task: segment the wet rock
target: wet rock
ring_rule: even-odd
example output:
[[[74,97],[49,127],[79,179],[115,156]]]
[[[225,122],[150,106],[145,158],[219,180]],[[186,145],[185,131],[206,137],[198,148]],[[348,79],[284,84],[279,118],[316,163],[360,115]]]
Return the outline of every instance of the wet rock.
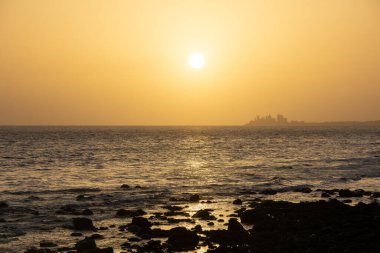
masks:
[[[70,236],[77,237],[83,236],[83,234],[78,232],[74,232],[70,234]]]
[[[95,198],[95,196],[90,195],[86,195],[83,194],[79,195],[76,197],[77,202],[78,201],[86,201],[91,200]]]
[[[82,211],[82,215],[87,215],[85,216],[92,215],[93,215],[93,213],[90,209],[86,209]]]
[[[34,247],[32,247],[25,251],[25,253],[55,253],[55,251],[51,251],[53,250],[47,248],[39,249],[38,249]]]
[[[58,210],[57,209],[56,214],[67,215],[81,215],[81,212],[76,209],[80,207],[79,206],[74,204],[68,204],[63,206]]]
[[[273,189],[267,189],[260,191],[260,194],[267,195],[274,195],[278,193],[278,191]]]
[[[352,191],[347,189],[342,189],[338,191],[339,197],[344,197],[348,198],[353,197],[363,197],[363,195],[364,191],[362,190],[356,190]]]
[[[50,241],[44,240],[40,242],[40,247],[47,248],[53,247],[57,247],[58,246],[57,244]]]
[[[307,193],[311,193],[312,191],[312,189],[308,187],[303,187],[301,188],[297,188],[293,190],[294,192]]]
[[[192,202],[199,202],[200,200],[200,196],[198,194],[194,194],[190,196],[189,201]]]
[[[123,189],[130,189],[131,187],[127,184],[122,184],[120,188]]]
[[[217,218],[213,215],[211,215],[210,210],[207,209],[203,209],[198,211],[191,217],[195,218],[198,218],[202,220],[216,220]]]
[[[183,219],[173,218],[167,218],[168,223],[172,224],[177,223],[186,222],[193,223],[196,222],[191,219],[187,218]]]
[[[158,238],[168,237],[169,235],[169,230],[164,230],[160,228],[155,228],[153,229],[152,230],[152,236]]]
[[[242,200],[240,199],[235,199],[232,203],[232,204],[237,205],[242,205]]]
[[[164,206],[163,207],[163,208],[168,210],[170,211],[174,211],[172,212],[176,211],[180,211],[184,208],[180,206],[170,205],[166,205]]]
[[[184,227],[178,227],[171,229],[169,232],[169,236],[167,241],[168,247],[170,250],[179,251],[187,250],[191,250],[195,249],[199,242],[199,238],[196,232],[188,230]]]
[[[75,244],[75,248],[77,251],[79,253],[93,252],[93,251],[97,250],[97,247],[94,239],[86,237],[85,239],[79,241]]]
[[[200,226],[199,224],[195,226],[192,230],[199,233],[200,231],[201,233],[202,229],[201,224]]]
[[[104,236],[99,234],[92,234],[90,237],[91,239],[98,240],[104,239]]]
[[[330,194],[326,192],[322,191],[321,193],[321,197],[324,198],[329,198],[330,196]]]
[[[375,235],[380,234],[380,220],[377,218],[380,214],[380,206],[376,203],[368,204],[360,203],[355,206],[346,205],[336,200],[327,201],[293,203],[282,201],[264,201],[253,209],[248,210],[243,213],[241,217],[242,222],[248,223],[254,225],[251,231],[252,236],[250,240],[251,244],[250,248],[252,252],[278,253],[283,252],[377,252],[380,248],[380,243],[375,239]]]
[[[376,198],[380,198],[380,192],[373,192],[372,197]]]
[[[117,217],[135,217],[144,215],[147,213],[144,210],[140,209],[135,210],[131,210],[119,209],[116,214]]]
[[[73,224],[73,228],[76,230],[96,230],[96,229],[93,224],[92,220],[87,218],[73,218],[72,220]]]
[[[136,226],[141,227],[148,228],[152,226],[152,225],[149,221],[149,220],[143,217],[134,217],[132,220],[131,224]]]
[[[244,228],[238,221],[236,218],[230,218],[228,224],[228,231],[241,236],[249,236],[249,234]]]
[[[5,201],[0,201],[0,209],[9,207],[9,204]]]
[[[208,222],[207,225],[210,226],[214,226],[215,225],[214,222]]]

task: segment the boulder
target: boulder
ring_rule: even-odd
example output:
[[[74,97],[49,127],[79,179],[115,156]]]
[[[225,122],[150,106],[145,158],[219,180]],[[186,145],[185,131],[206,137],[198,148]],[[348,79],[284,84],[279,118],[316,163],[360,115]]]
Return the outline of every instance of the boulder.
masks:
[[[82,218],[83,217],[79,218],[73,218],[72,220],[73,224],[73,228],[76,230],[96,230],[96,229],[93,224],[92,220],[87,218]]]
[[[169,232],[169,236],[167,242],[169,250],[180,251],[193,250],[197,246],[199,242],[199,238],[196,232],[192,231],[189,230],[184,227],[174,227],[176,228],[172,228]]]
[[[235,199],[232,203],[232,204],[237,205],[242,205],[242,200],[240,199]]]

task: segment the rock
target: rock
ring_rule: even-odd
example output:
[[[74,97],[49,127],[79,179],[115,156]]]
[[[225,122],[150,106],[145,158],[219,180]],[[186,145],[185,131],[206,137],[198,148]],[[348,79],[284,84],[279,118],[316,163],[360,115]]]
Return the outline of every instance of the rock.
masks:
[[[210,214],[210,210],[206,209],[201,209],[203,210],[199,210],[191,217],[196,218],[198,218],[202,220],[214,220],[218,219],[214,216]]]
[[[180,211],[184,208],[180,206],[170,205],[166,205],[164,206],[163,207],[163,208],[168,210],[170,211],[174,211],[172,212],[176,211]]]
[[[132,220],[131,224],[139,227],[148,228],[152,226],[152,225],[149,221],[149,220],[143,217],[134,217]]]
[[[199,202],[200,198],[201,197],[197,194],[194,194],[190,196],[189,201],[192,202]]]
[[[339,197],[344,197],[348,198],[353,197],[363,197],[363,195],[364,191],[362,190],[357,190],[353,191],[346,189],[342,189],[338,191]]]
[[[34,247],[32,247],[25,251],[25,253],[55,253],[55,251],[53,251],[47,248],[39,249],[38,249]]]
[[[311,193],[312,191],[312,189],[308,187],[303,187],[301,188],[297,188],[292,191],[296,192],[307,193]]]
[[[70,236],[77,237],[83,236],[83,234],[78,232],[74,232],[70,234]]]
[[[232,204],[237,205],[242,205],[242,200],[240,199],[235,199],[232,203]]]
[[[94,239],[86,237],[85,239],[78,241],[75,245],[75,249],[76,249],[78,253],[84,253],[91,252],[91,253],[96,250],[97,250],[97,247]]]
[[[117,217],[133,217],[145,215],[147,213],[144,210],[140,209],[135,210],[131,210],[119,209],[116,214]]]
[[[104,236],[99,234],[93,234],[89,237],[95,240],[99,240],[104,239]]]
[[[92,220],[87,218],[73,218],[72,220],[73,224],[73,228],[76,230],[96,230],[96,229],[93,224]]]
[[[260,194],[267,195],[273,195],[277,194],[277,190],[271,189],[266,189],[262,191],[261,190]]]
[[[87,215],[85,216],[89,215],[93,215],[93,213],[90,209],[86,209],[82,211],[82,215]]]
[[[329,198],[330,196],[330,194],[326,192],[322,191],[321,193],[321,197],[324,198]]]
[[[44,240],[40,242],[40,247],[47,248],[53,247],[57,247],[58,245],[50,241],[48,241]]]
[[[196,232],[195,232],[188,230],[184,227],[175,227],[177,228],[172,228],[169,232],[169,236],[167,241],[168,247],[171,250],[178,251],[193,250],[197,246],[199,242],[199,238]]]
[[[9,207],[8,203],[5,201],[0,201],[0,210],[1,208],[5,208]]]
[[[373,192],[372,196],[375,198],[380,198],[380,192]]]
[[[131,187],[130,186],[126,184],[122,184],[120,188],[125,189],[130,189]]]
[[[82,195],[78,195],[76,198],[77,201],[86,201],[91,200],[95,198],[95,196],[80,194]]]
[[[227,230],[232,233],[242,236],[249,236],[249,234],[244,228],[238,221],[236,218],[230,218],[228,224],[228,228]]]

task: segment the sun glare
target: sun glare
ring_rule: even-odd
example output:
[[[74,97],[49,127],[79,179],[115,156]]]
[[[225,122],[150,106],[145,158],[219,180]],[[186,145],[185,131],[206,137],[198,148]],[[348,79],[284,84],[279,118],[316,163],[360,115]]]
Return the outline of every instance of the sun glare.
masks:
[[[188,61],[191,67],[195,69],[200,69],[204,67],[205,63],[205,59],[203,54],[198,52],[193,52],[195,53],[190,54]]]

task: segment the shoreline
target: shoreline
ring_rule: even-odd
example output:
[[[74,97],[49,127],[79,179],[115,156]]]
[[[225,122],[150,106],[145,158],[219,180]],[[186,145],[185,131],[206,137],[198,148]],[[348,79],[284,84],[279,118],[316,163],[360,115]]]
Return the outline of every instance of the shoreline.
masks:
[[[376,252],[380,245],[373,237],[380,229],[379,219],[380,207],[377,202],[380,192],[370,192],[362,190],[334,189],[313,189],[304,187],[290,190],[286,192],[267,188],[261,192],[243,191],[237,196],[230,196],[230,201],[190,193],[179,196],[166,196],[151,205],[140,203],[115,203],[104,201],[101,207],[95,204],[95,200],[101,196],[102,191],[77,192],[72,204],[57,205],[50,215],[62,220],[60,227],[51,227],[47,235],[38,237],[39,233],[34,234],[36,243],[25,246],[22,252],[33,253],[66,252],[72,253],[93,252],[167,252],[178,251],[201,252],[285,252],[280,250],[287,248],[289,252],[321,252],[319,246],[330,247],[343,240],[338,233],[361,233],[360,241],[343,241],[350,244],[347,248],[355,248],[365,242],[372,242],[366,252]],[[12,224],[12,216],[22,217],[22,213],[36,217],[41,216],[39,210],[17,209],[13,207],[11,202],[2,201],[0,205],[1,224]],[[310,201],[295,203],[287,201],[283,198],[291,193],[306,197],[310,197]],[[146,190],[138,186],[122,185],[119,190],[127,194]],[[21,252],[7,249],[0,242],[0,248],[6,252]],[[13,245],[17,244],[18,238],[26,235],[15,235]],[[298,243],[288,243],[292,237],[297,237]],[[38,196],[30,197],[31,201],[38,201]],[[307,231],[311,233],[305,236],[300,231]],[[298,225],[296,230],[293,223],[299,220]],[[328,241],[324,236],[328,229]],[[326,241],[314,243],[322,238]],[[272,248],[275,243],[280,248]],[[368,224],[373,224],[372,228],[368,228]],[[313,239],[308,238],[313,234]],[[335,216],[329,217],[331,213]],[[345,223],[341,223],[342,218]],[[53,233],[58,233],[58,237]]]

